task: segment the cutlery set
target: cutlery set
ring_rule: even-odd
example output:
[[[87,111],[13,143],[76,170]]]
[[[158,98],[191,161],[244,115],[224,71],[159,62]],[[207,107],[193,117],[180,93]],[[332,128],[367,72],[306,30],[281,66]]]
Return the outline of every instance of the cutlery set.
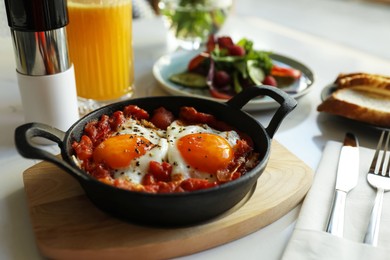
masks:
[[[333,201],[329,218],[325,231],[339,237],[343,237],[345,203],[347,195],[353,188],[357,186],[359,174],[359,146],[357,138],[352,133],[347,133],[340,153],[337,171],[337,176]],[[372,188],[376,189],[377,193],[365,236],[363,242],[377,247],[381,213],[382,209],[384,192],[390,191],[390,157],[386,159],[390,137],[390,132],[382,131],[376,150],[367,175],[367,181]],[[385,140],[383,145],[384,138]]]

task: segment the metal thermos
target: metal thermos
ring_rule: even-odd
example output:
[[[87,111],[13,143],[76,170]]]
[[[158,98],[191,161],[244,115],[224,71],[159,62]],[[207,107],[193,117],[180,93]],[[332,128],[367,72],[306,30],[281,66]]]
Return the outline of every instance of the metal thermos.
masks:
[[[5,0],[6,11],[13,42],[16,64],[17,77],[26,122],[38,122],[45,123],[64,131],[68,129],[79,117],[76,88],[73,66],[69,60],[66,30],[68,19],[66,0]]]

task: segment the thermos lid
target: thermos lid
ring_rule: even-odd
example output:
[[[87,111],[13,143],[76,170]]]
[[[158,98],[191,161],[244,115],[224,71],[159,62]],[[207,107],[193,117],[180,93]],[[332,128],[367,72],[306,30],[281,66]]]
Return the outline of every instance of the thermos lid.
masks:
[[[24,31],[45,31],[57,29],[66,26],[68,23],[68,17],[66,5],[66,0],[5,0],[5,4],[9,27],[15,30]]]

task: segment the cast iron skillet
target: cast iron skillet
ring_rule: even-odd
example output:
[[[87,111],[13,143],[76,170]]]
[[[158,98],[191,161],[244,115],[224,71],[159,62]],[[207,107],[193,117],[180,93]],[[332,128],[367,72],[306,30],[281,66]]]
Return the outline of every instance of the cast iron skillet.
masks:
[[[271,140],[285,116],[296,107],[297,102],[284,92],[274,87],[262,86],[248,88],[225,103],[190,97],[172,96],[137,98],[109,105],[96,110],[77,121],[66,133],[42,123],[28,123],[15,128],[15,141],[18,152],[26,158],[47,160],[63,169],[78,181],[91,201],[100,209],[116,217],[132,222],[146,225],[161,226],[178,226],[191,225],[211,219],[217,216],[231,208],[243,199],[253,186],[264,170],[269,159]],[[72,158],[73,153],[71,145],[74,140],[80,140],[85,125],[92,120],[97,119],[104,114],[111,114],[129,104],[134,104],[150,112],[162,106],[176,114],[181,106],[194,106],[198,111],[212,114],[219,119],[248,134],[253,140],[256,151],[260,153],[260,163],[245,175],[236,180],[213,188],[191,192],[171,194],[152,194],[128,191],[101,183],[76,166]],[[241,109],[250,99],[262,95],[269,96],[278,102],[280,106],[269,123],[265,128],[252,117]],[[62,159],[34,145],[33,137],[42,137],[56,142],[60,148]]]

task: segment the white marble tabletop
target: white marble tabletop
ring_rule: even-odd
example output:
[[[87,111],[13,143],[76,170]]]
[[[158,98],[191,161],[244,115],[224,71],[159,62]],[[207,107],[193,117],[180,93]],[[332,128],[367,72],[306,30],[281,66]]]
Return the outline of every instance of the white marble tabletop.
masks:
[[[328,140],[342,141],[346,131],[352,131],[359,137],[361,146],[373,147],[377,139],[378,131],[372,129],[358,126],[330,116],[320,115],[316,110],[317,105],[321,102],[320,95],[322,88],[333,81],[339,72],[351,72],[362,71],[390,75],[390,6],[378,4],[353,1],[306,0],[286,1],[279,0],[269,1],[241,0],[236,2],[233,14],[229,18],[221,33],[230,35],[235,39],[246,37],[254,40],[256,48],[271,50],[296,59],[310,67],[315,75],[315,82],[311,91],[299,100],[297,108],[285,119],[274,138],[309,166],[315,170],[321,157],[323,147]],[[2,169],[0,187],[0,259],[42,259],[36,247],[33,233],[28,213],[22,178],[23,171],[38,161],[23,159],[15,149],[13,139],[14,128],[24,123],[23,110],[16,80],[15,64],[10,36],[0,36],[0,162]],[[182,259],[236,259],[243,256],[247,259],[279,259],[292,232],[299,210],[299,206],[276,222],[254,233],[225,245],[192,255],[182,257]],[[133,25],[134,33],[135,73],[136,96],[157,95],[167,95],[159,87],[152,73],[152,66],[161,55],[173,51],[160,18],[135,21]],[[265,125],[273,114],[273,110],[250,112],[254,117]],[[47,149],[57,152],[58,148],[49,146]],[[3,24],[5,18],[0,16]]]

